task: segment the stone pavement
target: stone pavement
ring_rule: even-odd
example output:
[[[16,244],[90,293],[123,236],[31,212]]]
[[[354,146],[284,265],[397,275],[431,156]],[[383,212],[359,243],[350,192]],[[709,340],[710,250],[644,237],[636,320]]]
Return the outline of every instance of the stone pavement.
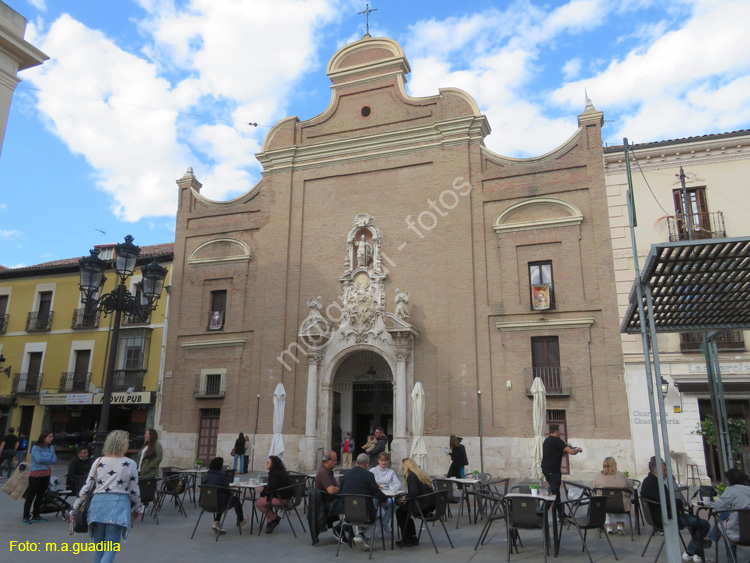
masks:
[[[135,524],[115,561],[164,562],[196,562],[219,561],[223,563],[256,559],[284,561],[329,562],[335,561],[336,543],[330,532],[321,535],[318,546],[312,546],[309,534],[302,534],[295,515],[296,540],[287,523],[283,523],[270,535],[263,534],[250,536],[248,527],[241,537],[234,525],[234,514],[230,511],[225,527],[230,531],[215,542],[211,531],[212,517],[205,513],[193,541],[190,535],[200,512],[191,503],[186,506],[188,517],[181,516],[172,505],[166,505],[160,513],[160,526],[148,514],[144,521]],[[60,546],[66,542],[72,551],[74,543],[88,541],[88,536],[78,534],[69,536],[69,524],[48,514],[49,522],[26,526],[21,524],[22,501],[14,501],[5,494],[0,494],[0,561],[12,563],[63,562],[93,561],[92,553],[60,553]],[[391,551],[389,542],[384,554],[381,542],[375,545],[372,561],[457,562],[494,562],[506,560],[505,526],[502,521],[494,523],[487,544],[475,552],[473,548],[482,525],[469,525],[463,517],[459,529],[455,530],[455,519],[449,520],[448,529],[456,549],[451,549],[440,524],[432,529],[439,551],[436,555],[425,531],[418,547]],[[652,561],[662,537],[654,538],[645,559],[639,557],[647,538],[645,533],[631,541],[629,536],[610,536],[620,561],[641,562]],[[543,560],[541,532],[537,531],[521,532],[524,548],[510,558],[512,562],[534,562]],[[563,563],[587,562],[576,531],[572,529],[564,531],[560,556],[548,560]],[[595,561],[614,561],[605,539],[589,533],[589,548]],[[342,545],[340,560],[367,562],[368,553]],[[11,541],[32,542],[40,546],[36,552],[9,551]],[[45,551],[47,542],[54,543],[59,547],[56,553]],[[56,465],[54,475],[61,476],[66,468]],[[721,563],[725,561],[722,546]],[[664,553],[660,561],[666,561]]]

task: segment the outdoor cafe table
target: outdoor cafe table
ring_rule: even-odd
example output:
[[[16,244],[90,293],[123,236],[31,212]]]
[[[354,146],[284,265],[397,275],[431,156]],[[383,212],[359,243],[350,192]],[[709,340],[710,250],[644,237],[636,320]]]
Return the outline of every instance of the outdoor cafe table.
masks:
[[[198,507],[197,506],[196,499],[195,491],[196,493],[197,480],[197,476],[207,473],[209,469],[178,469],[174,470],[174,473],[182,474],[187,476],[188,480],[185,490],[188,491],[192,498],[194,504],[194,508]]]
[[[463,486],[461,489],[461,498],[459,502],[459,506],[456,521],[456,530],[458,528],[460,517],[460,513],[463,508],[463,504],[466,500],[468,506],[468,502],[467,491],[470,485],[474,489],[482,482],[478,479],[468,478],[461,478],[449,477],[444,479],[468,486]],[[467,516],[469,520],[469,524],[471,524],[471,509],[467,507]],[[476,516],[475,518],[475,524],[476,522]]]
[[[502,498],[505,500],[515,498],[519,498],[539,501],[542,503],[543,523],[544,547],[546,553],[548,549],[548,536],[549,529],[548,514],[553,506],[555,499],[555,495],[535,495],[524,493],[508,493]],[[553,525],[553,533],[554,557],[558,556],[561,538],[558,535],[558,526],[557,515],[553,513],[552,517]],[[510,536],[506,539],[510,542]]]
[[[240,500],[244,505],[244,500],[250,500],[252,504],[252,508],[250,526],[250,534],[253,535],[253,527],[256,516],[256,510],[255,505],[257,489],[266,486],[266,483],[258,482],[259,483],[243,482],[235,482],[230,484],[230,487],[236,490],[238,495],[241,494],[242,496]]]

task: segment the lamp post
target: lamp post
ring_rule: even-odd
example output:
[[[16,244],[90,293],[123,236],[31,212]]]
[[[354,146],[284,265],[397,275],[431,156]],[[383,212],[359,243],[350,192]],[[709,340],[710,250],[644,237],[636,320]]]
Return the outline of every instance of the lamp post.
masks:
[[[6,360],[4,356],[0,352],[0,373],[5,373],[6,377],[10,378],[10,374],[12,366],[8,366],[7,368],[3,368],[3,366]]]
[[[668,392],[669,386],[669,382],[663,377],[661,377],[661,379],[660,384],[663,397],[666,398],[666,396]]]
[[[140,248],[132,243],[133,239],[132,235],[126,235],[125,242],[116,245],[114,265],[119,282],[111,293],[101,294],[106,279],[104,272],[108,264],[98,256],[99,251],[95,249],[90,251],[90,255],[79,260],[81,301],[85,308],[92,311],[101,310],[106,316],[115,312],[108,362],[105,379],[100,417],[95,438],[96,448],[99,452],[108,431],[108,425],[112,391],[119,341],[119,333],[122,313],[132,316],[137,316],[145,322],[151,311],[155,310],[168,271],[155,261],[142,268],[142,281],[138,292],[133,296],[126,286],[126,280],[133,275]]]

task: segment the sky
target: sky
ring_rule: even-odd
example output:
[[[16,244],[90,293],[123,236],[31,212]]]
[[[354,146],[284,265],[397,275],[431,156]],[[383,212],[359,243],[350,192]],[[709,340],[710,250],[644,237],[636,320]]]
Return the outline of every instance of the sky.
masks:
[[[291,114],[305,121],[326,110],[331,96],[325,67],[337,49],[365,34],[364,1],[344,0],[2,0],[28,19],[25,39],[51,57],[42,66],[20,72],[0,158],[0,264],[13,268],[87,254],[92,245],[119,242],[130,233],[140,245],[173,242],[178,179],[192,166],[207,198],[231,200],[253,189],[262,170],[255,158],[270,127]],[[605,117],[604,142],[621,145],[623,137],[639,143],[750,128],[750,2],[746,0],[621,0],[519,1],[372,0],[370,35],[395,38],[403,47],[412,69],[406,88],[410,96],[435,96],[441,87],[458,87],[473,95],[493,129],[484,142],[492,150],[505,156],[532,157],[549,152],[573,135],[587,95]]]

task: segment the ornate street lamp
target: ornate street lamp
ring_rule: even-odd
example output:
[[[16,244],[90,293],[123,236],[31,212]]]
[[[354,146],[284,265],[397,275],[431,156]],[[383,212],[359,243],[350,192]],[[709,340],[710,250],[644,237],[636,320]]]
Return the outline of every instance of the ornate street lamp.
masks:
[[[79,260],[81,301],[88,311],[102,310],[106,316],[114,312],[112,335],[102,401],[102,407],[95,440],[98,453],[107,434],[113,382],[119,343],[119,332],[122,312],[131,317],[138,317],[145,322],[158,303],[168,270],[155,261],[142,268],[143,281],[139,283],[139,295],[132,295],[126,285],[126,280],[134,273],[136,261],[140,254],[140,248],[132,243],[134,237],[127,235],[124,242],[116,246],[114,265],[119,282],[111,293],[101,294],[106,279],[103,275],[108,263],[98,257],[99,250],[91,250],[90,255]]]
[[[669,386],[669,382],[663,377],[661,377],[661,381],[660,384],[663,397],[666,398],[666,396],[668,392]]]
[[[7,368],[3,368],[3,366],[6,360],[4,356],[0,352],[0,373],[5,373],[5,375],[9,378],[12,366],[8,366]]]

